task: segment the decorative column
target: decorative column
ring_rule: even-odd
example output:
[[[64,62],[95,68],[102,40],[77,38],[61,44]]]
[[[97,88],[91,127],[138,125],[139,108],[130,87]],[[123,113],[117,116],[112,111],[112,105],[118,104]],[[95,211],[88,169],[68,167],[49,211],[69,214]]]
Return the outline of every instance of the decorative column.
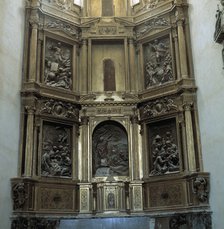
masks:
[[[129,41],[129,63],[130,77],[131,91],[136,91],[137,89],[136,73],[135,68],[136,70],[135,55],[135,49],[134,42],[133,38],[130,38]]]
[[[124,43],[125,57],[125,61],[124,59],[125,63],[125,89],[126,91],[130,91],[130,81],[129,76],[130,76],[129,72],[129,68],[128,64],[129,60],[128,49],[128,43],[127,39],[128,38],[124,39]]]
[[[36,80],[37,68],[37,54],[38,38],[38,34],[39,18],[38,11],[37,9],[33,9],[31,12],[30,20],[31,28],[30,45],[29,62],[29,71],[28,82],[33,82]]]
[[[26,143],[25,150],[25,158],[22,160],[25,160],[25,167],[24,176],[29,177],[33,176],[32,175],[32,169],[33,155],[34,137],[34,116],[35,108],[32,106],[26,106],[25,108],[27,112],[27,121],[26,136],[26,140],[25,145]]]
[[[192,123],[191,110],[192,104],[188,103],[187,103],[185,104],[184,105],[185,120],[186,130],[186,137],[187,149],[188,161],[189,171],[191,172],[195,172],[196,170],[195,150],[194,145],[194,141],[193,128]]]
[[[87,39],[83,39],[82,43],[81,54],[81,81],[80,79],[81,85],[81,92],[83,93],[87,93],[88,83],[87,77],[88,71],[87,72],[88,66],[88,44]]]
[[[176,15],[177,28],[178,34],[178,38],[180,61],[180,65],[182,78],[188,78],[188,69],[187,58],[186,43],[184,31],[183,25],[184,23],[184,16],[182,10],[178,9],[180,10],[177,10]]]
[[[139,168],[140,170],[139,162],[139,158],[138,141],[138,123],[139,123],[137,114],[136,113],[136,108],[134,108],[134,114],[132,117],[131,115],[132,132],[132,172],[132,179],[135,180],[139,180],[140,178],[140,173]]]
[[[76,45],[73,45],[73,55],[72,62],[73,62],[72,66],[73,74],[72,73],[73,77],[72,81],[73,87],[73,91],[76,92],[74,91],[78,90],[77,83],[78,82],[77,75],[77,50]]]
[[[89,165],[89,159],[88,155],[89,147],[89,125],[88,127],[89,121],[89,116],[88,118],[85,114],[86,112],[84,109],[83,114],[84,112],[84,116],[81,117],[81,132],[82,140],[81,138],[82,148],[82,155],[80,159],[81,161],[81,181],[85,182],[89,181],[90,177],[89,170],[90,170]]]
[[[177,76],[177,80],[181,79],[181,75],[180,62],[179,46],[178,41],[178,37],[177,32],[175,27],[175,31],[174,29],[173,34],[174,41],[175,51],[176,64]]]

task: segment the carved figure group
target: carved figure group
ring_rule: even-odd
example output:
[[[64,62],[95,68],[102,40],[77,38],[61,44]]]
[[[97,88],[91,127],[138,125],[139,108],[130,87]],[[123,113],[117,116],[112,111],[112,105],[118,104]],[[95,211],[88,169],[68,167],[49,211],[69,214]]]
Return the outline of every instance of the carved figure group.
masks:
[[[147,47],[145,59],[147,60],[145,64],[145,84],[146,88],[148,88],[155,85],[160,85],[173,80],[172,62],[172,58],[170,53],[169,46],[167,43],[168,40],[160,41],[157,39],[153,41],[155,42],[150,42],[148,47]]]
[[[56,42],[49,40],[48,39],[46,51],[45,66],[45,80],[46,85],[54,87],[57,87],[67,89],[71,89],[72,83],[71,75],[72,77],[71,68],[71,50],[67,47],[63,47],[61,42],[56,43]]]
[[[151,175],[160,175],[165,174],[170,172],[174,172],[179,170],[179,155],[177,147],[173,140],[173,136],[172,136],[171,132],[167,131],[165,136],[164,138],[159,135],[156,135],[152,143],[152,160],[153,164],[152,167]]]
[[[43,144],[43,150],[41,164],[41,172],[43,176],[66,176],[70,177],[71,175],[71,157],[70,146],[68,142],[68,134],[66,130],[61,130],[57,137],[57,141],[54,141],[45,139],[44,143]],[[56,132],[57,134],[57,129]]]
[[[108,125],[103,126],[96,130],[93,136],[93,172],[95,176],[124,176],[128,175],[128,154],[127,137],[125,132],[120,128],[114,125]]]

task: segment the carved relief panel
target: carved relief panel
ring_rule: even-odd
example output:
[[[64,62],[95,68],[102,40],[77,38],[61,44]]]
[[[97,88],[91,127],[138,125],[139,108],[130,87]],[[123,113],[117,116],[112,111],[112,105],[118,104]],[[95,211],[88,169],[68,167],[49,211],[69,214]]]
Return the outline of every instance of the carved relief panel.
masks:
[[[71,151],[72,147],[72,133],[71,135],[72,127],[54,123],[47,122],[43,122],[43,128],[41,154],[41,175],[49,177],[71,177],[72,173],[72,155]]]
[[[145,88],[146,89],[150,88],[150,87],[162,85],[168,82],[170,82],[174,80],[174,73],[172,59],[171,45],[170,38],[168,35],[163,37],[155,39],[151,41],[144,44],[143,47],[144,70]]]
[[[162,175],[180,171],[180,154],[178,144],[177,132],[175,119],[166,120],[149,124],[147,125],[148,131],[148,143],[150,155],[150,176],[158,175]]]
[[[45,50],[45,55],[44,76],[44,82],[47,86],[56,87],[54,88],[72,89],[72,46],[63,42],[52,39],[47,37],[46,39]]]
[[[125,130],[119,123],[108,121],[109,122],[104,122],[98,125],[95,130],[93,134],[93,147],[92,151],[93,155],[92,157],[93,163],[93,176],[99,177],[104,176],[102,177],[113,176],[128,176],[129,172],[129,164],[128,143],[127,134]]]

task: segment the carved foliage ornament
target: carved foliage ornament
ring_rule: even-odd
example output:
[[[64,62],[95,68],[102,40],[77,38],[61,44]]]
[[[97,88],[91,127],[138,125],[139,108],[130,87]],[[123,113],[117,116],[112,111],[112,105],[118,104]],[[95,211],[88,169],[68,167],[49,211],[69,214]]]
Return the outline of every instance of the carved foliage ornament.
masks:
[[[49,20],[46,21],[45,26],[47,29],[54,30],[60,30],[68,34],[77,39],[79,38],[79,33],[78,29],[74,26],[68,24],[59,20],[55,20],[53,21],[49,19]]]
[[[16,210],[23,209],[23,208],[25,205],[28,198],[27,188],[25,184],[23,183],[18,183],[14,185],[13,184],[12,191],[13,205],[13,209]]]
[[[152,87],[153,86],[161,85],[163,84],[174,80],[172,62],[171,49],[170,44],[170,40],[168,36],[162,38],[156,39],[145,44],[143,48],[144,48],[144,66],[145,84],[145,88],[147,89]]]
[[[79,111],[76,106],[70,103],[58,101],[53,99],[42,99],[40,103],[40,114],[45,114],[63,118],[74,119],[78,120],[79,118]]]
[[[178,216],[174,216],[170,219],[169,224],[169,228],[172,229],[180,229],[182,225],[186,225],[187,223],[186,215],[176,215]]]
[[[46,39],[45,58],[44,80],[44,81],[46,85],[53,87],[67,89],[71,89],[72,87],[72,46],[49,38]]]
[[[207,202],[209,197],[209,187],[208,180],[206,178],[202,177],[198,177],[193,180],[193,193],[197,196],[198,200],[202,203]]]
[[[171,98],[167,97],[165,98],[159,99],[149,103],[144,106],[141,113],[142,118],[148,118],[154,117],[168,113],[173,110],[173,111],[177,111],[178,110],[178,106],[176,105],[174,100]]]
[[[166,1],[167,0],[143,0],[142,3],[143,3],[142,7],[137,10],[137,12],[145,11],[148,10],[153,9],[157,7],[158,7],[159,4]]]

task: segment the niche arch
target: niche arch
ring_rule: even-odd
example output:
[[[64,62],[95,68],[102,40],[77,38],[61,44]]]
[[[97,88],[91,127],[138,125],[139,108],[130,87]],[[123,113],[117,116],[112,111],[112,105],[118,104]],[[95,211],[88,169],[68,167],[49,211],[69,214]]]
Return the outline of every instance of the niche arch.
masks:
[[[128,135],[126,130],[124,126],[118,122],[109,120],[108,121],[104,121],[98,124],[95,128],[92,134],[92,176],[95,177],[123,176],[129,176],[129,160],[128,139]]]

